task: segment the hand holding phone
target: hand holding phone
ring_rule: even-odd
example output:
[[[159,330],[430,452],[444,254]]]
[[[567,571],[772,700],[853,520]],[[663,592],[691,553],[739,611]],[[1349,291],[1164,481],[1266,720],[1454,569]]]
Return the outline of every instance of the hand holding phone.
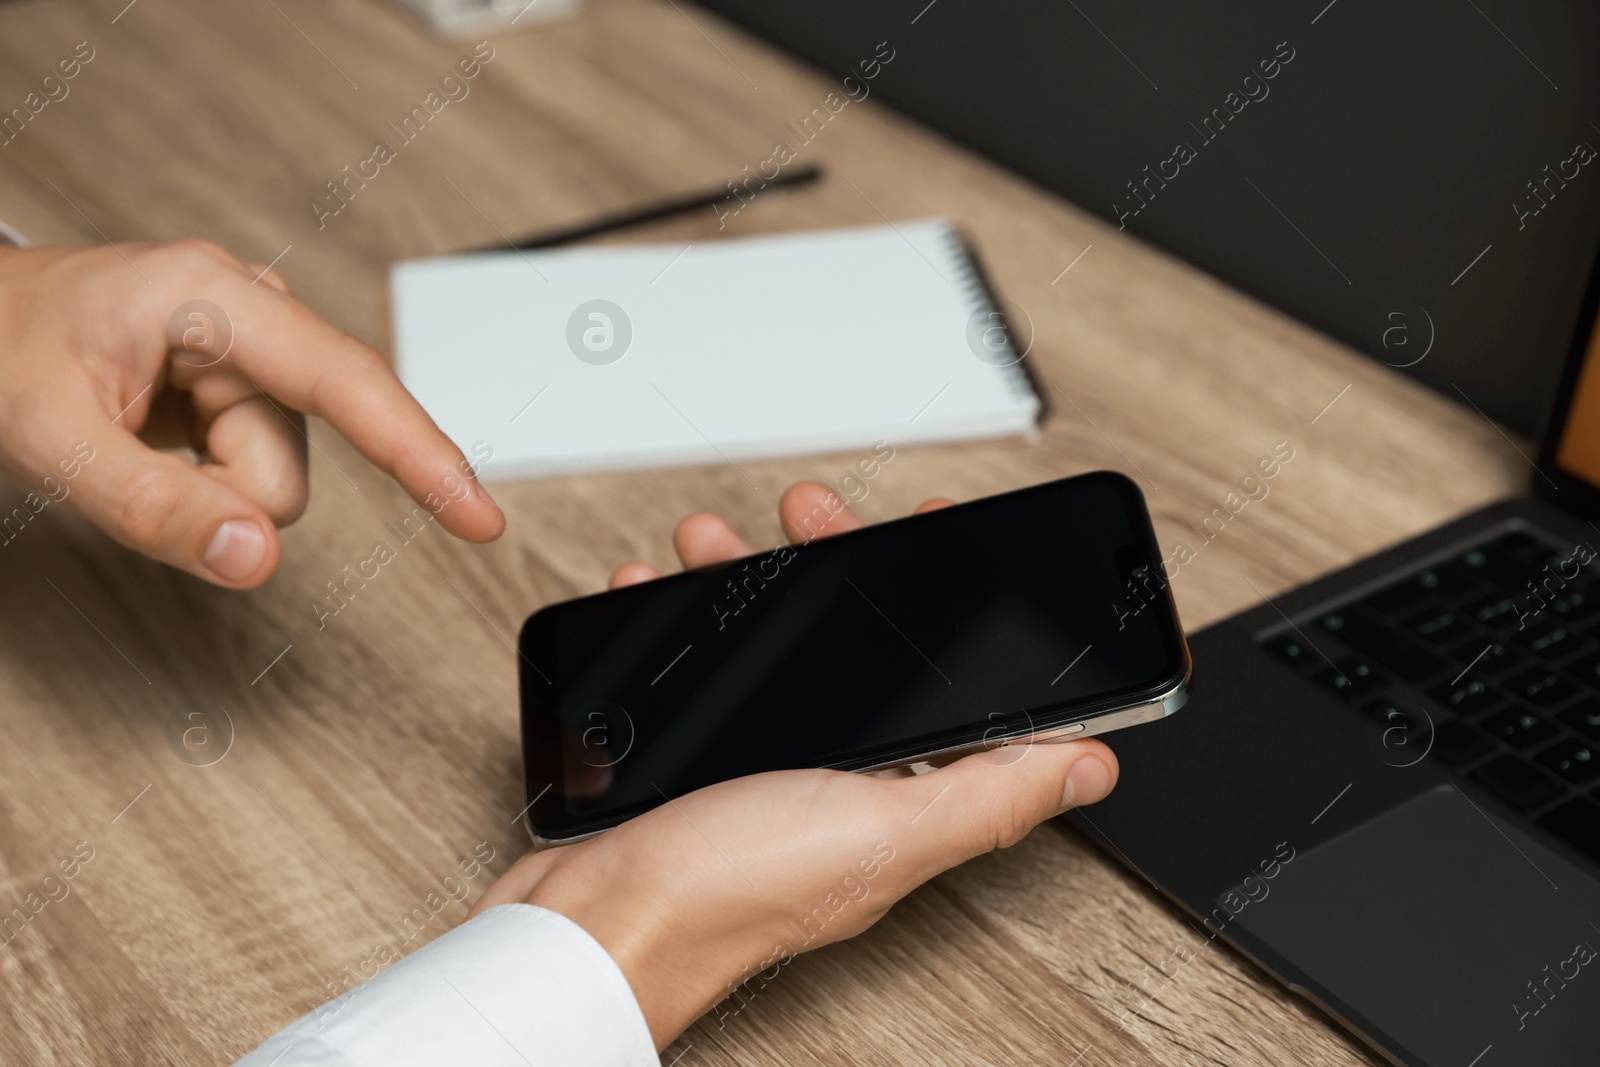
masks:
[[[919,776],[903,768],[859,774],[820,769],[779,771],[723,782],[675,798],[607,833],[559,848],[530,851],[483,894],[472,913],[504,903],[531,903],[564,914],[596,939],[621,969],[635,995],[659,1050],[710,1009],[722,1027],[738,1025],[734,1018],[780,976],[795,955],[863,932],[915,887],[961,862],[1020,840],[1038,823],[1070,807],[1101,801],[1117,781],[1117,760],[1102,742],[1089,739],[976,753]],[[786,492],[780,509],[785,527],[798,542],[862,528],[847,508],[826,509],[837,497],[816,483],[802,483]],[[686,568],[713,566],[754,552],[720,518],[697,514],[682,522],[675,533],[677,551]],[[839,698],[840,680],[818,663],[812,675],[819,703]],[[613,590],[658,577],[653,567],[636,563],[617,568]],[[820,505],[833,517],[820,532],[804,524]],[[918,513],[949,503],[930,500]]]
[[[805,767],[867,770],[955,756],[1020,741],[1084,737],[1170,714],[1185,700],[1189,659],[1142,498],[1128,478],[1099,471],[883,524],[838,532],[844,505],[835,496],[795,518],[788,528],[795,544],[545,608],[528,619],[519,641],[529,827],[545,843],[576,840],[711,783],[771,770]],[[728,550],[747,549],[722,525]]]

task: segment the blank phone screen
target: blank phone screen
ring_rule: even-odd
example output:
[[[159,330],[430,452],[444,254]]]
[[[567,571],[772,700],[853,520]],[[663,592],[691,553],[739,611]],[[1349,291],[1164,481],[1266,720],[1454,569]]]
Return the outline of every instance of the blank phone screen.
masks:
[[[1141,494],[1131,481],[1111,472],[1095,472],[940,510],[548,607],[530,616],[519,638],[524,750],[531,822],[540,837],[562,838],[606,827],[671,798],[718,781],[769,770],[823,766],[854,769],[890,763],[1144,703],[1184,679],[1188,659]],[[831,515],[820,507],[807,528],[825,534]]]

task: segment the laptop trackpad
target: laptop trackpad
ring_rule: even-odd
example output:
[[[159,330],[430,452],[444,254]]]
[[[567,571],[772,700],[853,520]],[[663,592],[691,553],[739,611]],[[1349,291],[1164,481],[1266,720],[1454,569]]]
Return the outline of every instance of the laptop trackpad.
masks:
[[[1492,1067],[1593,1062],[1600,1039],[1600,883],[1514,826],[1485,810],[1452,786],[1440,786],[1300,855],[1283,867],[1268,896],[1242,910],[1235,921],[1336,998],[1327,1006],[1339,1013],[1366,1018],[1370,1028],[1385,1032],[1430,1067]]]

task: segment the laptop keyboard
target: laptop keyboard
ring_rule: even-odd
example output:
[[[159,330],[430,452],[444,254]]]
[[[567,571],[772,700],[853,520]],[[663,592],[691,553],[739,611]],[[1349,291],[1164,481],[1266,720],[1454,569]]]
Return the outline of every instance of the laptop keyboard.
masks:
[[[1513,531],[1353,600],[1296,620],[1294,628],[1263,643],[1274,654],[1369,718],[1388,758],[1409,762],[1423,753],[1483,787],[1600,863],[1600,576],[1582,564],[1595,555],[1588,546],[1561,546]]]

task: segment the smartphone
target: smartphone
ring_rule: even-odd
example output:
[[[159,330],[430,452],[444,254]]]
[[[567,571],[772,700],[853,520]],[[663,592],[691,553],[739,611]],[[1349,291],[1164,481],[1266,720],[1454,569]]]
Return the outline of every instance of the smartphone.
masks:
[[[546,607],[529,617],[519,635],[521,716],[530,832],[539,844],[562,843],[597,833],[682,794],[719,781],[770,770],[811,767],[866,771],[1020,742],[1077,739],[1164,717],[1186,702],[1191,662],[1142,495],[1132,480],[1113,472],[1093,472],[889,522]],[[826,533],[832,513],[820,506],[803,524],[814,534]]]

